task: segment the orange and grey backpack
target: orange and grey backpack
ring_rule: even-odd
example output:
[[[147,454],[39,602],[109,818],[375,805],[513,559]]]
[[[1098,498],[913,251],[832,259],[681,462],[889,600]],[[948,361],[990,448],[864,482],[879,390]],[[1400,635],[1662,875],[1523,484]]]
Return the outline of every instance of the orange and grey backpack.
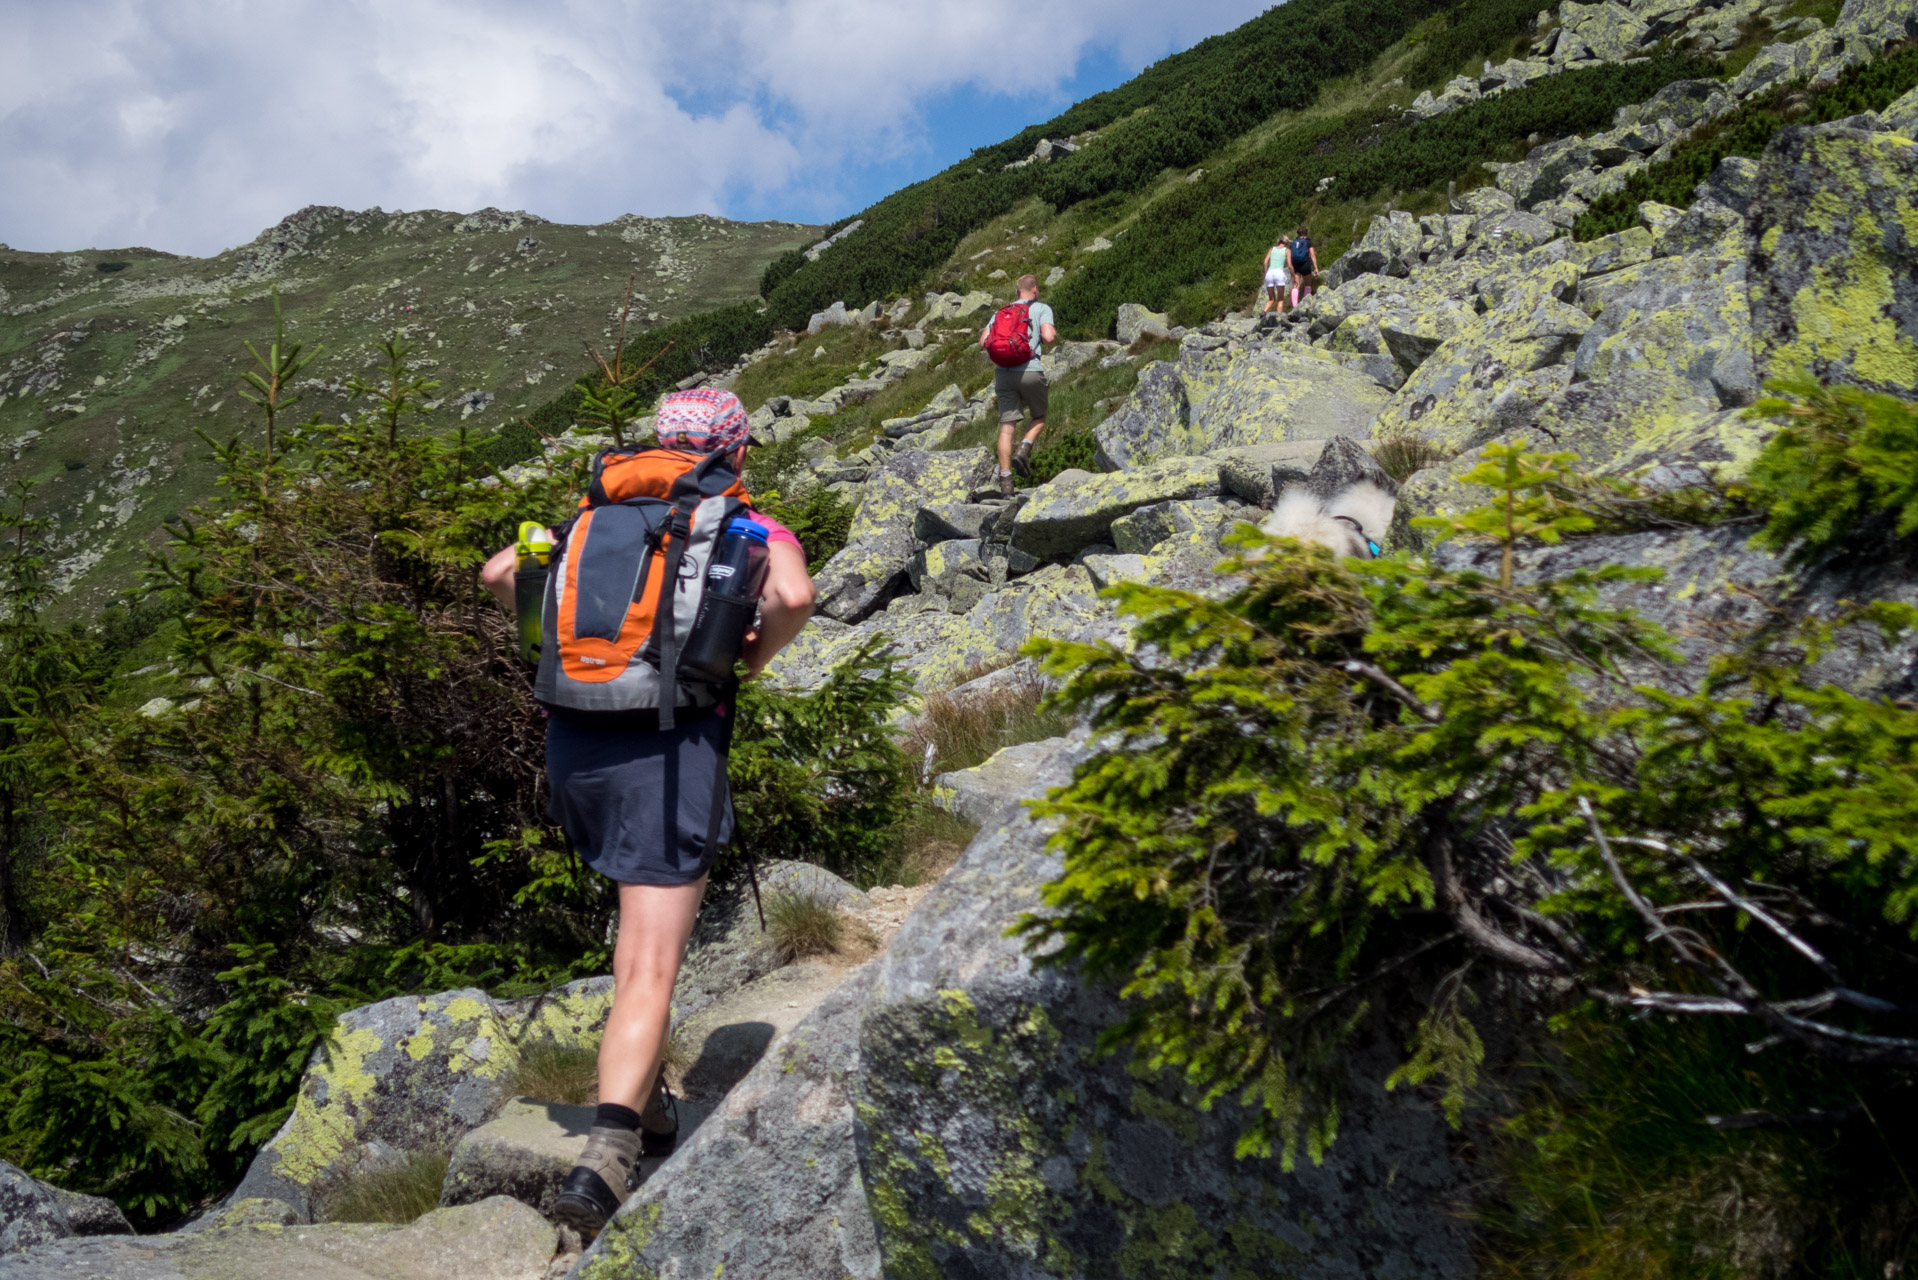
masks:
[[[594,713],[657,710],[660,729],[673,729],[675,708],[712,706],[721,696],[723,686],[682,676],[679,659],[700,609],[708,565],[721,534],[735,517],[750,513],[750,498],[726,450],[705,455],[669,449],[606,448],[594,458],[592,483],[573,519],[558,531],[542,609],[542,643],[534,697],[553,710]]]

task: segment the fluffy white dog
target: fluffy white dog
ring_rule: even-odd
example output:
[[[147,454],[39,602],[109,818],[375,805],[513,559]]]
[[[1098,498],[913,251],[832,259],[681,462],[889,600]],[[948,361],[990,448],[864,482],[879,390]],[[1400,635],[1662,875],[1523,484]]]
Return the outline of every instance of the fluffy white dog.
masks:
[[[1329,442],[1308,477],[1292,471],[1281,486],[1272,513],[1260,524],[1263,531],[1271,536],[1288,537],[1325,546],[1341,556],[1376,557],[1389,529],[1395,509],[1397,486],[1354,441],[1341,438]]]

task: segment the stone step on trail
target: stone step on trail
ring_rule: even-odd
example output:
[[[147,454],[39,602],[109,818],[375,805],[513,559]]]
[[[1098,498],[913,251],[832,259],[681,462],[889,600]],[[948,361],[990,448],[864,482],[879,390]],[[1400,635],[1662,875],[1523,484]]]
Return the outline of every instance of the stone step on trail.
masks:
[[[335,1223],[305,1226],[243,1212],[224,1214],[221,1221],[197,1232],[150,1236],[107,1236],[57,1241],[0,1257],[0,1280],[547,1280],[559,1242],[554,1228],[531,1207],[502,1195],[473,1204],[435,1210],[407,1225]]]

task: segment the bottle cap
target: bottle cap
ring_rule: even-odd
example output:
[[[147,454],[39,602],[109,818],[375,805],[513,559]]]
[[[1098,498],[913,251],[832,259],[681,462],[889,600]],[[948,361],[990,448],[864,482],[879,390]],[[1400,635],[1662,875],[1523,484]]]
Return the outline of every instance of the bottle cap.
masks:
[[[737,517],[729,524],[729,532],[740,533],[753,538],[761,542],[766,542],[769,538],[769,530],[756,522],[744,517]]]

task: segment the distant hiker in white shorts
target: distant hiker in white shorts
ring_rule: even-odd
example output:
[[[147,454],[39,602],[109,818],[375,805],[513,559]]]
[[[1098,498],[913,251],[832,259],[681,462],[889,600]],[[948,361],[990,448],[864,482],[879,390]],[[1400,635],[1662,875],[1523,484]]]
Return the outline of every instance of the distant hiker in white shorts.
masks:
[[[1281,232],[1275,245],[1268,250],[1264,265],[1265,269],[1264,282],[1267,297],[1264,311],[1268,313],[1283,311],[1286,291],[1289,286],[1289,273],[1290,249]]]
[[[999,311],[981,333],[979,344],[997,366],[994,385],[1001,423],[998,447],[998,484],[1001,494],[1010,498],[1015,490],[1013,475],[1030,476],[1030,459],[1037,439],[1045,425],[1050,393],[1043,365],[1042,343],[1057,343],[1054,312],[1048,305],[1038,300],[1039,285],[1035,276],[1028,274],[1017,279],[1018,300]],[[1012,442],[1017,421],[1029,409],[1032,421],[1015,453]]]

